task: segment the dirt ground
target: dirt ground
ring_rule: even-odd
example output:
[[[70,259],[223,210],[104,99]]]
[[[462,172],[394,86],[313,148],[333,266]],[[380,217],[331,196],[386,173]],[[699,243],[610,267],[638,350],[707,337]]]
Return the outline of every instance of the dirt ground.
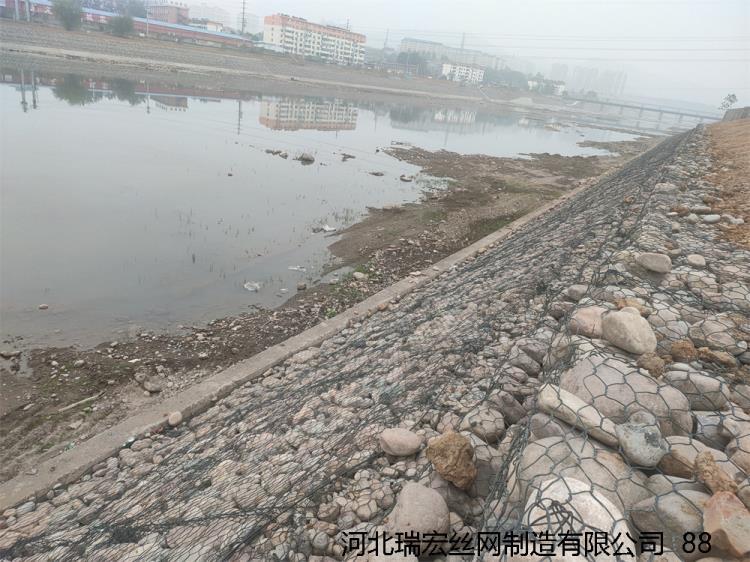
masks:
[[[422,202],[391,209],[373,209],[367,219],[347,230],[329,249],[354,270],[335,285],[320,284],[303,291],[276,310],[260,310],[187,328],[181,333],[159,334],[146,331],[131,341],[105,342],[92,349],[63,348],[37,349],[17,355],[7,352],[9,341],[0,346],[0,394],[21,396],[13,404],[0,402],[0,482],[22,472],[32,472],[37,461],[54,455],[137,412],[139,408],[161,400],[242,359],[247,358],[338,313],[400,279],[424,268],[569,190],[591,181],[659,141],[651,137],[621,143],[593,145],[619,152],[617,156],[567,157],[539,154],[526,159],[500,158],[480,155],[464,156],[445,151],[431,152],[416,148],[389,148],[390,154],[421,167],[424,174],[447,179],[447,187],[438,191],[426,190]]]
[[[745,247],[750,249],[750,118],[733,121],[723,122],[712,125],[708,129],[711,141],[712,156],[717,164],[717,170],[707,176],[711,182],[721,186],[723,200],[715,204],[715,208],[722,213],[728,213],[735,217],[744,219],[745,223],[741,225],[721,225],[726,238]]]

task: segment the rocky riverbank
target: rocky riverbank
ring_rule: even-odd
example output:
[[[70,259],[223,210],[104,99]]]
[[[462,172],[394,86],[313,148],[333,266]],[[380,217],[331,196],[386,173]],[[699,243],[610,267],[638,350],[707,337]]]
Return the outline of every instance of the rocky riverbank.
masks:
[[[728,168],[717,152],[711,157],[705,128],[666,141],[504,240],[316,347],[301,352],[188,421],[174,415],[161,432],[138,436],[75,483],[63,483],[3,512],[0,522],[0,560],[336,560],[357,558],[361,542],[377,533],[391,535],[387,548],[411,544],[400,560],[445,559],[448,551],[451,535],[538,532],[531,558],[518,547],[507,559],[565,559],[559,532],[580,532],[579,551],[614,560],[614,548],[644,560],[744,560],[749,556],[750,392],[750,250],[726,239],[726,228],[738,226],[742,217],[724,208],[722,187],[709,174]],[[451,560],[468,559],[472,544],[453,543]],[[654,557],[647,547],[661,541],[664,552]],[[601,533],[597,542],[584,542],[586,533]],[[482,559],[500,559],[491,549]],[[388,559],[370,552],[369,560]]]
[[[657,142],[653,137],[607,145],[615,154],[611,156],[568,157],[536,155],[532,158],[508,158],[425,151],[417,148],[395,151],[398,157],[420,165],[428,175],[446,177],[447,188],[428,192],[419,203],[371,211],[369,216],[334,239],[331,250],[336,259],[336,268],[346,265],[354,270],[339,277],[336,284],[314,283],[278,308],[257,310],[168,333],[143,331],[89,348],[76,347],[24,349],[21,342],[6,341],[0,349],[9,358],[0,360],[0,483],[21,472],[32,471],[36,463],[80,442],[144,408],[169,397],[232,365],[323,321],[401,279],[430,268],[433,263],[566,192],[586,184]]]

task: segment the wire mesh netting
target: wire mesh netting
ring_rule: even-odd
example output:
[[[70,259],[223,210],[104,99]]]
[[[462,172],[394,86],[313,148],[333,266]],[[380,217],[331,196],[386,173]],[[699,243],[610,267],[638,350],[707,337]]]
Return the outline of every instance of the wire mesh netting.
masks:
[[[343,559],[438,560],[697,559],[710,557],[741,560],[749,554],[750,395],[747,342],[750,338],[750,254],[718,239],[711,206],[716,189],[702,177],[710,166],[703,129],[673,137],[498,243],[317,347],[301,352],[182,425],[134,440],[74,484],[61,485],[4,513],[0,523],[0,560],[308,560]]]

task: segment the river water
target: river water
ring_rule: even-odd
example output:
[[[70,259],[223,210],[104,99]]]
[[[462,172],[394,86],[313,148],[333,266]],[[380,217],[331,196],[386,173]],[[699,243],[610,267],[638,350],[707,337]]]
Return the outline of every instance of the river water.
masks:
[[[339,230],[363,218],[368,208],[417,201],[425,189],[441,188],[441,180],[420,175],[417,168],[389,157],[377,148],[403,142],[428,149],[507,156],[541,152],[575,155],[604,154],[601,150],[578,146],[584,140],[616,141],[631,138],[628,134],[576,126],[560,128],[513,113],[504,116],[486,115],[457,107],[430,110],[408,106],[364,105],[337,98],[301,98],[258,95],[248,92],[206,92],[177,85],[38,74],[5,68],[0,87],[0,336],[18,346],[89,344],[148,329],[172,329],[246,311],[255,306],[276,306],[293,295],[299,282],[314,283],[333,265],[328,248]],[[295,159],[305,152],[316,160],[308,166]],[[399,181],[402,174],[417,176],[412,183]]]

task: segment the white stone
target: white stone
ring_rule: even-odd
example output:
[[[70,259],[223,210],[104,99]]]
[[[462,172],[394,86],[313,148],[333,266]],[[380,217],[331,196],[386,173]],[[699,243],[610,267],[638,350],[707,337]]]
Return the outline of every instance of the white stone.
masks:
[[[638,255],[635,262],[644,268],[650,271],[663,274],[671,271],[672,265],[671,259],[668,255],[657,253],[646,252]]]
[[[416,532],[422,535],[429,533],[447,533],[450,525],[449,509],[444,499],[437,491],[413,482],[407,482],[399,493],[396,504],[389,516],[386,527],[391,534],[400,533]]]
[[[182,423],[183,417],[180,411],[175,411],[171,413],[170,413],[168,418],[168,422],[170,426],[174,427],[180,425],[178,424]]]
[[[691,267],[698,268],[703,268],[706,266],[706,262],[705,258],[701,255],[697,254],[691,254],[686,257],[687,262]]]
[[[614,423],[605,417],[593,406],[585,402],[571,393],[555,385],[545,384],[540,389],[537,396],[537,404],[541,410],[576,427],[583,428],[593,437],[603,443],[612,446],[616,446],[618,442]]]
[[[390,428],[384,430],[379,437],[380,446],[385,453],[394,456],[409,456],[418,452],[423,442],[423,438],[408,429],[402,428]]]
[[[653,331],[648,321],[642,317],[637,309],[630,307],[625,307],[618,311],[610,311],[602,316],[602,337],[612,344],[624,350],[638,355],[656,351],[657,342]]]

